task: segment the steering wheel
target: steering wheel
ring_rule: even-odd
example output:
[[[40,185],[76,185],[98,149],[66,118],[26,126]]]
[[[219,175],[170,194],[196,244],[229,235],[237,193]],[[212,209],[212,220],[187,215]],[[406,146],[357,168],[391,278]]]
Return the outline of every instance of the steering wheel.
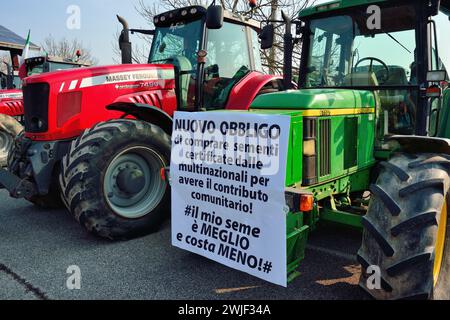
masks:
[[[379,59],[375,57],[365,57],[367,58],[360,59],[356,64],[354,67],[355,70],[361,63],[366,61],[370,61],[369,72],[373,72],[373,62],[375,61],[379,63],[383,66],[386,71],[385,78],[379,80],[385,80],[379,83],[382,84],[383,84],[387,82],[387,81],[390,77],[390,70],[387,64],[380,59]]]

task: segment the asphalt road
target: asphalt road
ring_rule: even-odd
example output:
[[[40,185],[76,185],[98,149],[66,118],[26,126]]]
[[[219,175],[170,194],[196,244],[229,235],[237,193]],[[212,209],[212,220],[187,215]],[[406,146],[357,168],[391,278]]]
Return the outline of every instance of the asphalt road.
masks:
[[[241,272],[230,269],[207,259],[170,246],[170,226],[168,222],[160,232],[145,237],[124,242],[110,242],[90,235],[64,210],[47,211],[41,210],[21,200],[10,199],[4,190],[0,190],[0,299],[198,299],[370,299],[357,285],[360,269],[354,258],[359,246],[361,234],[352,230],[326,226],[321,228],[311,236],[305,259],[300,269],[300,276],[285,288],[275,286]],[[81,290],[70,290],[66,288],[67,268],[72,265],[80,266],[81,273]]]

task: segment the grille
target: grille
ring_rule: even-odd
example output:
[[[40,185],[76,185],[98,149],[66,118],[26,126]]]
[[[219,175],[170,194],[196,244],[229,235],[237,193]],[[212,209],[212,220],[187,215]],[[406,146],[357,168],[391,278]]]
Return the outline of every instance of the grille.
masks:
[[[331,119],[324,119],[320,121],[320,134],[319,138],[320,144],[320,176],[322,177],[331,174],[331,160],[330,156],[331,150],[331,146],[330,142],[331,138]]]
[[[344,169],[348,169],[357,165],[357,145],[358,139],[357,141],[358,135],[358,117],[347,117],[345,120],[345,128],[344,141],[345,145],[344,152]]]
[[[46,83],[37,83],[35,84],[30,84],[23,87],[24,108],[25,114],[25,128],[26,132],[35,133],[39,133],[48,131],[48,114],[49,90],[49,85]]]

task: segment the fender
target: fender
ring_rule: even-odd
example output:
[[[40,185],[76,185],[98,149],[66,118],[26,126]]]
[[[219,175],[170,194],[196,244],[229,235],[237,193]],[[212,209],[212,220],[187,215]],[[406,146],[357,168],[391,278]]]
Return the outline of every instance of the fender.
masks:
[[[245,77],[236,85],[232,89],[225,109],[232,110],[248,110],[251,104],[263,87],[269,83],[273,81],[283,80],[282,76],[266,75],[259,72],[251,72]]]
[[[171,135],[173,127],[173,119],[167,113],[160,109],[156,107],[145,104],[134,103],[130,102],[117,102],[112,104],[111,104],[106,107],[107,110],[119,111],[124,113],[124,117],[128,115],[140,120],[155,124],[161,127],[167,134]]]
[[[437,153],[450,155],[450,139],[442,138],[431,137],[421,136],[413,136],[395,135],[387,139],[388,142],[392,142],[397,143],[400,150],[407,153]]]

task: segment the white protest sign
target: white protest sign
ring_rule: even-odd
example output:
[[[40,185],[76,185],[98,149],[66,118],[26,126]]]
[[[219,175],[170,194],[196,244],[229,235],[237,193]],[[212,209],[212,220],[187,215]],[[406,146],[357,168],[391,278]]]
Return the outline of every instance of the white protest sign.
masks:
[[[176,112],[174,119],[174,128],[172,136],[171,174],[172,192],[172,245],[195,253],[276,284],[286,286],[287,282],[285,178],[287,150],[290,128],[290,117],[281,115],[263,115],[240,112],[204,112],[198,113]]]

